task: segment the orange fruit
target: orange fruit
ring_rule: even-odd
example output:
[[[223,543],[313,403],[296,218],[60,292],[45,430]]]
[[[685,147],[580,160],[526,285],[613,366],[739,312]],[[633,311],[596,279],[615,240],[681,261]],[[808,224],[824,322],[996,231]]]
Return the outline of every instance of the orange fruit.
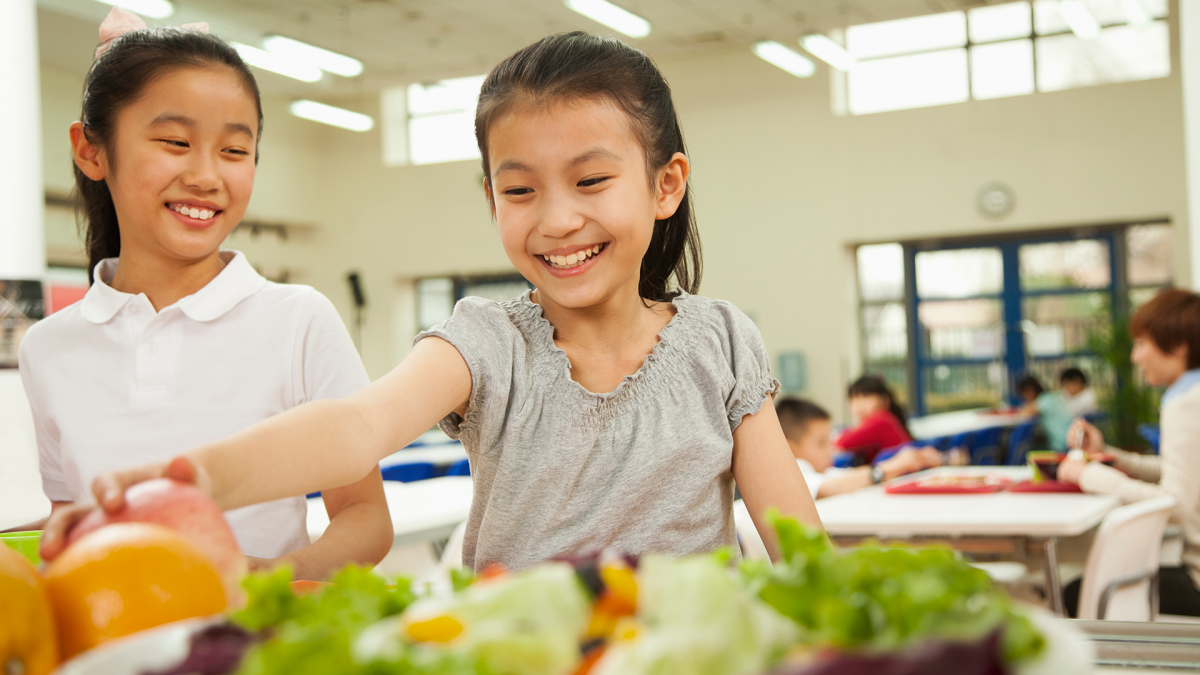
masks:
[[[58,665],[59,648],[51,606],[44,583],[28,560],[0,542],[0,646],[0,673],[22,673],[26,675],[47,675]]]
[[[142,523],[118,523],[108,525],[85,536],[67,548],[46,570],[45,579],[58,624],[58,634],[63,656],[68,658],[108,640],[181,619],[217,614],[226,608],[226,596],[219,574],[207,557],[175,531],[162,526]]]

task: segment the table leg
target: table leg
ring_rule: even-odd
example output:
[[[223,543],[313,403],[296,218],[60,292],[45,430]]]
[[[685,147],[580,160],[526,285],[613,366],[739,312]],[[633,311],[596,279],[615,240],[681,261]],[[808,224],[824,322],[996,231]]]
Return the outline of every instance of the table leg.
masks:
[[[1050,609],[1055,615],[1060,617],[1064,615],[1063,606],[1064,605],[1061,585],[1058,570],[1057,537],[1048,537],[1043,544],[1044,556],[1043,564],[1046,581],[1046,591]]]

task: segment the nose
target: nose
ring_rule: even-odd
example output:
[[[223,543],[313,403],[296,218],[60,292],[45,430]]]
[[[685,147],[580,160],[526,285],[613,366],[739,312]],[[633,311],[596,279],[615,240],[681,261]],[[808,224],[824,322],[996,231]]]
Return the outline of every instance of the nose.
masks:
[[[586,219],[575,200],[568,195],[552,191],[548,191],[543,201],[543,207],[538,228],[540,234],[550,238],[562,238],[584,227]]]
[[[189,165],[181,177],[184,184],[190,189],[202,192],[213,192],[220,188],[221,181],[215,159],[205,152],[191,153]]]

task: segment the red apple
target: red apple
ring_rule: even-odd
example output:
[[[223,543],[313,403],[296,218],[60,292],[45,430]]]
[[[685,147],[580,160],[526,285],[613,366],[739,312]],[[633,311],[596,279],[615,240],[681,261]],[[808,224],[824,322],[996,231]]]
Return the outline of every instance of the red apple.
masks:
[[[168,479],[154,479],[134,485],[126,491],[124,508],[116,513],[108,513],[99,508],[91,512],[72,528],[67,537],[67,547],[88,533],[112,523],[136,522],[158,524],[177,531],[209,558],[220,575],[231,607],[240,606],[243,595],[240,584],[246,573],[247,564],[233,533],[222,511],[210,497],[194,486]]]

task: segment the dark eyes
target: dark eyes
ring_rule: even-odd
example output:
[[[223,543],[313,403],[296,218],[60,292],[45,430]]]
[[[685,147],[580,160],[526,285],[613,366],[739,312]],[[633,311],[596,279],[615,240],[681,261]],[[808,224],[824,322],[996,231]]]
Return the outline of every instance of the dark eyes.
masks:
[[[161,142],[175,148],[185,149],[191,146],[185,141],[170,139],[157,139]],[[250,153],[244,150],[233,148],[226,148],[224,152],[237,155],[248,156]]]
[[[532,193],[533,189],[527,188],[522,187],[520,188],[512,188],[505,190],[505,194],[512,196],[519,196]]]
[[[605,176],[580,180],[577,184],[578,187],[594,187],[610,179],[612,177]],[[534,192],[533,188],[521,187],[507,188],[502,192],[508,196],[522,196],[530,194]]]
[[[582,187],[590,187],[595,186],[609,179],[609,177],[599,177],[595,178],[591,178],[579,181],[578,185]]]

